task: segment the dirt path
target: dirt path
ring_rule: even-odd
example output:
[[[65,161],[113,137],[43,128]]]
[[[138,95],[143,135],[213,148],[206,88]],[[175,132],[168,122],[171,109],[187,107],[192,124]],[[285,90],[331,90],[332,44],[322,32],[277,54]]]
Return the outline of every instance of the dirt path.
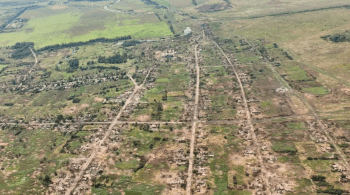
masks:
[[[31,50],[32,54],[35,59],[35,63],[29,71],[30,74],[34,68],[38,63],[38,61],[37,57],[35,53],[31,47],[28,48]]]
[[[126,14],[122,11],[121,11],[109,9],[109,6],[104,6],[104,8],[105,10],[117,13],[119,13]],[[116,4],[120,2],[122,0],[118,0],[113,4]]]
[[[150,73],[153,68],[151,68],[148,73],[142,85],[140,86],[135,86],[133,93],[131,94],[118,114],[110,125],[107,131],[104,136],[99,142],[94,145],[94,149],[92,153],[88,159],[84,164],[78,175],[75,179],[70,187],[65,193],[65,195],[70,195],[73,191],[77,185],[80,181],[83,176],[83,175],[87,169],[90,165],[93,159],[95,158],[97,151],[102,145],[109,136],[112,131],[113,127],[117,124],[118,124],[118,120],[119,120],[122,114],[126,108],[131,102],[134,97],[137,93],[140,88],[142,88],[148,77]]]
[[[243,100],[243,104],[244,104],[247,121],[248,124],[250,128],[250,133],[252,137],[253,142],[255,146],[256,151],[258,160],[260,164],[261,168],[263,174],[266,172],[264,167],[264,163],[261,154],[260,149],[260,145],[255,133],[254,128],[252,121],[250,112],[246,97],[245,90],[244,92],[244,87],[239,76],[235,67],[232,63],[231,61],[222,49],[217,43],[213,41],[213,42],[226,59],[228,63],[229,63],[233,70],[238,82],[240,86],[241,94]],[[269,189],[269,182],[267,178],[263,176],[261,178],[264,182],[266,185],[266,190],[267,194],[271,194],[270,190]]]
[[[136,88],[137,86],[138,88],[138,85],[134,79],[129,75],[127,75],[134,84]]]
[[[198,111],[199,93],[200,75],[200,71],[198,57],[197,49],[199,45],[199,44],[195,46],[194,50],[195,54],[196,68],[196,83],[195,98],[195,102],[193,120],[192,126],[191,133],[190,152],[189,159],[188,176],[186,190],[187,195],[190,195],[191,193],[192,178],[194,157],[194,152],[195,138],[196,128],[198,120]]]

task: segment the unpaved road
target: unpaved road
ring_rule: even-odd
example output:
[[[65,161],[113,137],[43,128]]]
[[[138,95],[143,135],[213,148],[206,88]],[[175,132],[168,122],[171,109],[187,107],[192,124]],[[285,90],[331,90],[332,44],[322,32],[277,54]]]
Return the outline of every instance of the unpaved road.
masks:
[[[119,13],[126,14],[122,11],[121,11],[109,9],[109,6],[104,6],[104,8],[105,10],[117,13]],[[122,0],[119,0],[114,3],[115,4],[116,4],[120,2]]]
[[[188,174],[186,190],[187,195],[190,195],[191,193],[192,175],[193,171],[194,153],[195,138],[196,128],[198,120],[198,110],[199,94],[200,74],[199,62],[198,57],[197,49],[199,45],[199,44],[195,46],[194,50],[195,54],[196,68],[196,83],[195,98],[195,102],[193,120],[191,132],[191,134],[190,151],[189,160]]]
[[[94,149],[92,153],[88,159],[84,164],[81,169],[78,175],[75,179],[70,187],[65,193],[65,195],[70,195],[81,180],[85,172],[90,165],[92,161],[95,157],[98,150],[109,136],[111,133],[113,128],[117,123],[118,125],[118,120],[119,120],[122,114],[126,108],[131,102],[134,97],[137,93],[140,88],[142,88],[151,71],[154,68],[151,68],[148,73],[142,85],[140,86],[135,86],[133,93],[131,94],[118,114],[110,125],[107,131],[104,136],[99,142],[94,145]]]
[[[30,74],[34,68],[38,63],[38,61],[37,57],[35,53],[31,47],[28,48],[31,50],[32,54],[35,59],[35,63],[29,71]]]
[[[255,133],[254,128],[252,121],[250,112],[245,93],[243,84],[242,83],[237,71],[235,67],[232,63],[231,61],[219,45],[214,41],[213,42],[226,59],[232,68],[239,84],[241,92],[241,95],[243,100],[243,104],[244,104],[247,121],[248,124],[250,128],[250,133],[252,137],[253,142],[255,146],[255,152],[256,150],[258,160],[261,166],[262,172],[263,173],[265,172],[264,167],[264,163],[261,154],[260,149],[260,145]],[[266,190],[267,194],[271,194],[270,190],[269,189],[269,183],[268,179],[263,176],[261,178],[264,182],[266,185]]]
[[[134,84],[136,88],[137,86],[138,88],[138,85],[134,79],[129,75],[127,75]]]

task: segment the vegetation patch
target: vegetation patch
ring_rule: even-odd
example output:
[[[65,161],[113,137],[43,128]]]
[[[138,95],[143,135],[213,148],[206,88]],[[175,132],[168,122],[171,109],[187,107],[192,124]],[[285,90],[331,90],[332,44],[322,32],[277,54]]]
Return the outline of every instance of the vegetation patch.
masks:
[[[306,128],[305,123],[303,122],[289,122],[288,124],[287,122],[287,126],[289,129],[298,130],[305,130]]]
[[[103,37],[108,38],[114,38],[117,36],[125,36],[130,35],[136,38],[147,38],[168,36],[173,35],[168,26],[165,22],[134,24],[120,26],[118,19],[107,22],[101,19],[101,22],[104,26],[104,30],[97,30],[99,29],[92,30],[80,35],[72,36],[69,29],[77,24],[83,14],[78,11],[69,13],[52,15],[52,16],[37,18],[29,20],[26,28],[30,28],[34,30],[28,33],[24,31],[7,33],[0,33],[0,45],[12,45],[19,42],[31,41],[35,43],[35,47],[39,48],[51,45],[74,42],[87,41],[94,39]]]
[[[344,33],[340,34],[328,35],[320,37],[324,40],[329,41],[330,41],[338,43],[339,42],[350,42],[350,31],[345,31]]]
[[[302,92],[311,93],[315,95],[325,95],[329,93],[328,90],[323,87],[313,87],[309,88],[304,88],[303,87]]]
[[[287,72],[287,80],[294,81],[306,81],[310,80],[310,79],[307,74],[305,70],[304,70],[299,66],[288,66],[284,68]]]
[[[294,154],[298,151],[297,150],[295,147],[293,142],[283,141],[284,140],[280,140],[278,141],[274,141],[273,144],[272,148],[275,152],[282,153],[290,153]]]
[[[313,188],[312,190],[313,185],[311,180],[307,178],[300,178],[302,179],[298,179],[296,180],[298,184],[298,187],[296,187],[296,191],[297,190],[300,192],[312,192]]]

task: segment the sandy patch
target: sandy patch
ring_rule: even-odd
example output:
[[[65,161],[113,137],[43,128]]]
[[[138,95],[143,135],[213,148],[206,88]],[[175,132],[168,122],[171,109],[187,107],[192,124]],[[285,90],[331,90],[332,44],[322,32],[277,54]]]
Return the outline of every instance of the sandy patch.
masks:
[[[149,115],[140,115],[142,116],[138,116],[137,119],[138,121],[142,122],[146,122],[151,121],[151,116]]]
[[[75,114],[84,109],[90,106],[87,104],[80,104],[82,105],[71,106],[73,107],[68,107],[64,109],[63,114],[69,114],[67,115],[71,114]]]
[[[232,163],[232,164],[237,165],[245,165],[246,163],[246,158],[236,154],[233,155],[229,157],[229,158]]]
[[[95,97],[94,100],[97,102],[103,102],[104,100],[104,98]]]
[[[168,92],[168,96],[173,97],[184,96],[184,92],[180,91],[171,91],[173,92]]]
[[[214,145],[222,143],[222,144],[226,144],[227,142],[227,141],[224,137],[223,135],[219,135],[213,136],[214,135],[210,136],[210,139],[208,139],[208,144],[212,144]]]
[[[165,103],[164,105],[163,103],[163,109],[165,110],[171,105],[169,103]]]
[[[56,6],[51,6],[51,9],[56,10],[61,9],[65,9],[66,7],[67,6],[63,6],[55,5]]]
[[[160,51],[156,51],[155,53],[155,57],[156,59],[160,59],[161,57],[162,52]]]

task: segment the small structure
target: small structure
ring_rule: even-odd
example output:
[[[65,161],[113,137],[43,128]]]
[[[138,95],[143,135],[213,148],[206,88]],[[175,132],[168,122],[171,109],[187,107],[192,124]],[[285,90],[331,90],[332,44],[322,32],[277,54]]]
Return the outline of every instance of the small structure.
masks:
[[[190,36],[192,33],[192,31],[190,27],[186,27],[186,30],[185,28],[183,36]]]

